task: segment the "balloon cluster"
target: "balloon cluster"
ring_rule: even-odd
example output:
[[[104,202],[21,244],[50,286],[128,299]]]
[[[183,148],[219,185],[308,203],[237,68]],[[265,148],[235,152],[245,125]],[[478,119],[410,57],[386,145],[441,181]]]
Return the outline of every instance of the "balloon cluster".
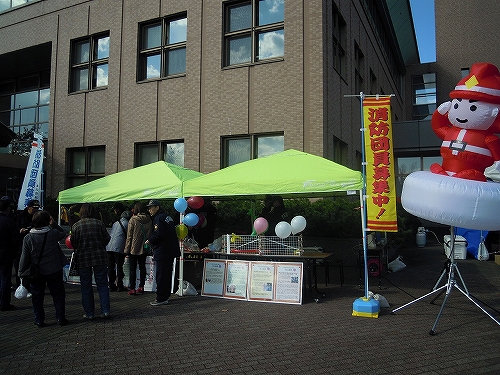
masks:
[[[301,232],[305,229],[306,225],[306,219],[302,216],[298,215],[293,218],[290,223],[282,221],[277,224],[275,228],[275,232],[277,236],[283,239],[288,237],[291,234],[295,235]],[[257,217],[254,222],[254,229],[257,234],[261,234],[265,233],[268,229],[269,224],[267,220],[262,217]]]
[[[188,227],[197,228],[203,227],[207,225],[206,217],[202,214],[197,214],[192,212],[187,214],[186,214],[182,220],[182,223],[176,226],[176,233],[179,239],[183,239],[187,236],[188,232]],[[180,213],[184,213],[188,207],[194,210],[199,209],[204,206],[204,199],[198,196],[194,196],[187,199],[183,198],[177,198],[174,202],[174,208]]]

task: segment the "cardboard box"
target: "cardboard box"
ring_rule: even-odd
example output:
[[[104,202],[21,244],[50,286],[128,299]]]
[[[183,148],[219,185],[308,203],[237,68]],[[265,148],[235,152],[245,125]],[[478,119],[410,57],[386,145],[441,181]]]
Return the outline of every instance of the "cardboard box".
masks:
[[[457,259],[466,259],[467,255],[467,242],[465,238],[459,235],[455,235],[454,246],[454,258]],[[444,238],[444,247],[445,253],[447,257],[450,257],[451,248],[450,250],[451,240],[450,235],[445,235]]]
[[[500,255],[497,255],[496,253],[495,258],[495,263],[499,265],[500,265]]]

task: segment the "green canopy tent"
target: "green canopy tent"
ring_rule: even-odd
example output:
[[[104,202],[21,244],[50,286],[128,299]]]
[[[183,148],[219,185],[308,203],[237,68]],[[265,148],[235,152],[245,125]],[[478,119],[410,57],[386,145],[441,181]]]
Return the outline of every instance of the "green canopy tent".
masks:
[[[207,196],[219,198],[230,197],[246,197],[261,198],[268,194],[286,197],[321,197],[330,196],[340,191],[357,191],[362,189],[363,185],[362,173],[348,168],[321,157],[290,149],[285,151],[268,156],[251,160],[230,166],[184,182],[183,189],[184,196]]]
[[[110,175],[82,185],[61,191],[58,196],[59,208],[59,222],[61,215],[61,205],[65,204],[82,203],[88,203],[129,200],[140,200],[155,199],[178,198],[183,196],[182,190],[184,181],[203,175],[202,173],[188,169],[163,161],[159,161],[150,164],[119,172]],[[183,285],[183,270],[181,265],[180,278],[180,285]]]
[[[159,161],[153,163],[109,175],[87,183],[82,185],[61,191],[58,196],[59,205],[78,203],[88,203],[131,200],[161,199],[182,197],[183,182],[196,177],[203,175],[202,173],[188,169],[163,161]]]

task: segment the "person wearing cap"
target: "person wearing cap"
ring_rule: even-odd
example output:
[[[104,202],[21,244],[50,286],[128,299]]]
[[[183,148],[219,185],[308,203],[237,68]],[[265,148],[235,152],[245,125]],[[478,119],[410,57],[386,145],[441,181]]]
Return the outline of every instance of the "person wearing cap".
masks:
[[[493,165],[500,171],[500,138],[495,134],[500,132],[500,73],[497,67],[489,63],[476,63],[471,66],[470,74],[463,78],[449,95],[452,100],[441,104],[434,112],[431,121],[432,128],[438,137],[443,141],[440,150],[443,161],[441,165],[435,163],[430,166],[430,171],[437,174],[485,182],[485,169]]]
[[[0,311],[12,310],[14,307],[11,303],[12,274],[13,260],[17,251],[16,243],[18,235],[17,227],[14,220],[10,217],[11,209],[11,199],[7,196],[3,196],[0,200],[0,238],[2,239],[0,242]]]
[[[128,222],[132,215],[132,213],[127,210],[125,211],[121,210],[119,219],[113,223],[110,233],[110,242],[106,245],[106,249],[108,256],[108,279],[110,291],[124,291],[125,289],[123,282],[124,275],[123,266],[125,258],[124,250],[127,233]],[[117,212],[116,206],[114,211]]]
[[[129,220],[125,245],[124,252],[128,256],[129,262],[129,295],[134,295],[143,294],[146,277],[146,263],[147,255],[144,250],[144,244],[151,232],[152,224],[150,216],[147,213],[144,203],[140,202],[136,202],[133,208],[134,214]],[[136,271],[138,265],[139,267],[139,285],[136,289]]]
[[[147,209],[153,220],[153,230],[146,242],[152,247],[155,264],[155,273],[157,289],[156,292],[156,300],[149,303],[153,306],[158,306],[168,304],[171,293],[172,285],[172,274],[173,262],[175,258],[180,256],[180,252],[179,241],[176,234],[174,220],[164,212],[158,200],[152,199],[147,203]]]
[[[15,216],[15,220],[19,231],[18,241],[17,245],[18,251],[14,260],[14,266],[16,277],[16,287],[20,285],[21,281],[18,275],[19,265],[22,250],[23,242],[24,237],[29,233],[32,226],[32,221],[34,213],[40,210],[40,201],[36,200],[29,200],[27,206]],[[29,282],[25,281],[24,280],[23,284],[29,291],[30,289]]]

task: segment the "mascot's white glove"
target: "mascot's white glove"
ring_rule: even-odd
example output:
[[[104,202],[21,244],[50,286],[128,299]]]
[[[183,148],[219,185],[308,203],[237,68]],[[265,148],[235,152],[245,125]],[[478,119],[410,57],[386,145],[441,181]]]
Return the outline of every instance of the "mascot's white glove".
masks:
[[[445,115],[449,110],[451,107],[451,101],[447,101],[449,102],[445,102],[440,105],[437,110],[441,115]]]
[[[485,177],[486,177],[496,182],[500,182],[500,161],[495,161],[492,165],[486,168],[484,172]]]

